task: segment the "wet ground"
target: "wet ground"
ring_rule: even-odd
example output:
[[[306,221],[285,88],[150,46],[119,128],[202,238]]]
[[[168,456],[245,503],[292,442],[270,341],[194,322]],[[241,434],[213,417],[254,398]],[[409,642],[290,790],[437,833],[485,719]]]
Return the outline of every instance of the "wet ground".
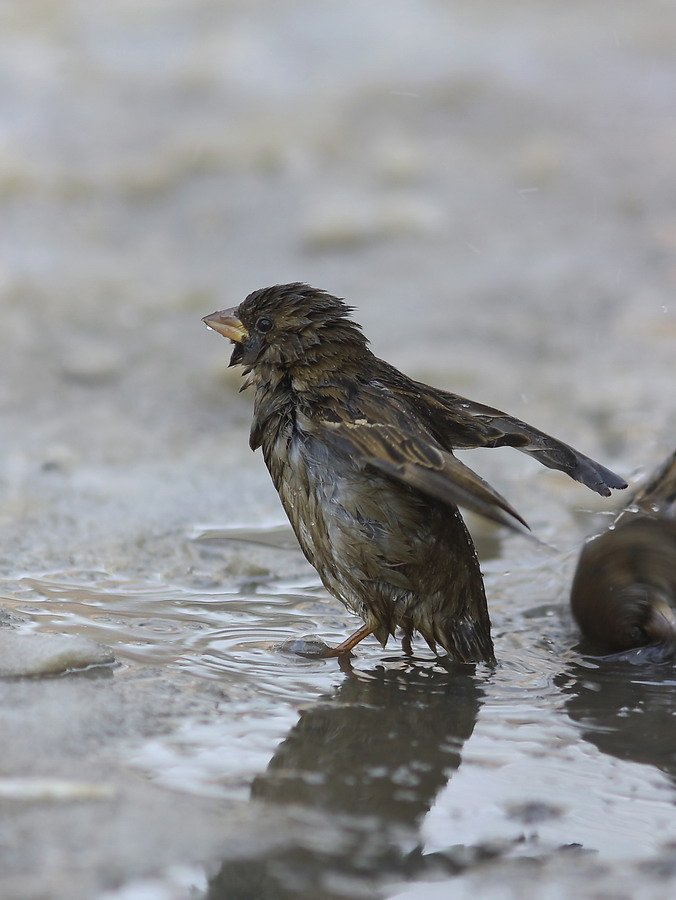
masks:
[[[0,776],[0,877],[2,898],[190,898],[672,897],[676,887],[674,663],[598,660],[581,653],[566,601],[580,542],[605,526],[617,507],[509,450],[463,455],[511,500],[553,552],[472,521],[482,557],[499,664],[496,671],[442,668],[420,644],[412,661],[367,639],[347,667],[279,652],[279,643],[308,634],[336,643],[356,624],[323,590],[295,546],[260,458],[246,448],[251,402],[226,364],[227,348],[199,319],[266,284],[302,278],[352,301],[377,353],[416,376],[508,410],[568,441],[626,476],[639,477],[674,449],[676,9],[669,3],[440,2],[342,3],[174,1],[151,3],[26,0],[0,5],[0,717],[4,737]]]

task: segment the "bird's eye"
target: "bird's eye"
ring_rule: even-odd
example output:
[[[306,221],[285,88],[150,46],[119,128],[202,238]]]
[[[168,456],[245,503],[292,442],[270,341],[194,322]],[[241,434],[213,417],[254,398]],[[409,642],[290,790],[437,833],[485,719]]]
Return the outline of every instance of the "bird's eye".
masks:
[[[273,327],[273,323],[271,319],[267,317],[262,317],[257,320],[256,325],[256,329],[262,333],[266,333],[270,331]]]

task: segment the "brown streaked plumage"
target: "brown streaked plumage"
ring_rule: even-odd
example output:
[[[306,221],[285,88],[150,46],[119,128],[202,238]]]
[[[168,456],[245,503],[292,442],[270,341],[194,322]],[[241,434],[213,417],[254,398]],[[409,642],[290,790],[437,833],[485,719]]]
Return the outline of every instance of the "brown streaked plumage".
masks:
[[[262,448],[265,461],[304,554],[315,567],[328,591],[364,620],[364,626],[329,655],[345,653],[371,632],[384,644],[399,626],[407,649],[414,630],[421,634],[433,650],[439,643],[454,661],[493,663],[494,659],[483,581],[474,545],[457,508],[461,505],[509,527],[526,531],[527,524],[502,496],[452,454],[456,448],[512,446],[532,456],[545,466],[561,470],[604,496],[627,485],[617,475],[568,446],[505,413],[415,381],[372,354],[359,326],[348,317],[352,308],[336,297],[298,282],[254,291],[236,308],[205,316],[204,323],[235,343],[230,365],[243,364],[248,385],[256,388],[250,448]]]

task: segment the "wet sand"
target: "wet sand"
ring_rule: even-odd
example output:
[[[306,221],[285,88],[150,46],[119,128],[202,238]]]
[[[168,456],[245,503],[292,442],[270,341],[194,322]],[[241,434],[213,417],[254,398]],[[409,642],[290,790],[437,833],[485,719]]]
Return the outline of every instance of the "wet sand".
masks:
[[[567,599],[580,542],[606,525],[618,507],[511,450],[462,454],[514,504],[554,553],[472,522],[482,557],[499,667],[447,675],[420,644],[410,665],[395,646],[364,642],[349,669],[278,652],[275,644],[309,634],[335,643],[355,622],[323,589],[295,546],[261,460],[247,446],[251,399],[227,365],[227,345],[204,329],[199,318],[267,284],[303,279],[349,299],[377,354],[417,377],[511,411],[635,480],[673,450],[676,251],[676,10],[666,3],[437,3],[187,2],[91,4],[26,0],[0,10],[0,360],[0,715],[5,737],[0,775],[0,889],[3,898],[164,898],[297,897],[672,897],[676,884],[674,670],[668,666],[602,662],[579,654]]]

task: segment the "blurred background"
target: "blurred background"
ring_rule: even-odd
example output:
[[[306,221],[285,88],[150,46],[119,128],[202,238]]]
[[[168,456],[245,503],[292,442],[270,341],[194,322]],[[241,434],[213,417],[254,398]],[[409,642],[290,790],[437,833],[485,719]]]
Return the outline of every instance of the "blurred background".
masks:
[[[353,303],[374,351],[409,374],[523,417],[629,477],[650,469],[674,448],[676,327],[676,5],[668,0],[455,0],[390,0],[386,3],[327,0],[0,0],[0,592],[18,630],[84,633],[111,645],[124,665],[104,686],[71,685],[67,703],[56,684],[48,713],[49,741],[29,716],[37,697],[6,693],[7,706],[29,736],[7,753],[9,771],[42,746],[45,771],[77,774],[70,728],[102,702],[101,722],[86,725],[88,759],[128,785],[130,822],[138,822],[139,805],[125,741],[152,743],[133,757],[145,772],[193,794],[188,802],[203,853],[216,833],[199,803],[225,758],[242,797],[296,717],[297,706],[340,682],[341,672],[268,652],[263,641],[320,629],[331,638],[347,635],[352,622],[337,603],[328,604],[299,556],[199,540],[234,527],[272,532],[285,521],[261,459],[247,449],[252,397],[239,393],[239,373],[226,368],[229,346],[202,325],[200,318],[270,284],[301,279]],[[477,832],[494,817],[495,793],[519,782],[525,792],[553,734],[550,718],[537,718],[545,683],[548,715],[563,705],[554,681],[575,638],[565,618],[571,567],[582,539],[609,520],[591,515],[611,506],[523,456],[507,451],[471,456],[472,462],[526,517],[538,535],[569,553],[544,565],[533,549],[508,540],[504,559],[483,557],[499,656],[508,664],[488,690],[489,730],[476,729],[488,758],[507,745],[521,774],[490,783]],[[157,794],[157,818],[130,835],[116,878],[187,855],[183,831],[166,838],[174,799]],[[584,845],[626,856],[639,832],[659,836],[673,792],[660,784],[640,817],[596,840],[606,807],[588,810]],[[565,719],[560,744],[573,747],[560,794],[589,804],[595,778],[617,786],[618,770],[590,756],[587,781],[576,782],[590,748]],[[519,721],[539,722],[520,749],[502,715],[501,693],[524,699]],[[252,606],[253,578],[278,579],[289,572],[312,589],[290,595],[287,581]],[[220,606],[205,591],[243,590],[242,608]],[[577,811],[552,838],[553,845],[579,840]],[[232,736],[226,709],[235,696],[247,726]],[[71,818],[54,829],[38,816],[25,827],[73,835]],[[12,816],[0,836],[24,853]],[[477,797],[469,765],[470,789],[459,805],[467,810]],[[154,721],[172,696],[172,723]],[[82,847],[58,857],[66,873]],[[107,727],[113,702],[122,704],[114,731]],[[374,666],[383,656],[376,645],[362,657]],[[601,727],[615,727],[622,696]],[[504,814],[505,834],[522,827]],[[150,740],[174,729],[160,749]],[[195,703],[207,726],[194,727]]]
[[[220,428],[248,418],[248,398],[225,402],[215,383],[228,351],[199,321],[204,313],[233,304],[258,287],[291,280],[309,281],[351,301],[377,353],[414,374],[514,412],[593,450],[636,466],[669,449],[674,420],[668,395],[675,333],[676,241],[675,7],[670,2],[456,2],[394,0],[384,5],[349,2],[165,0],[98,2],[24,0],[0,4],[0,275],[3,450],[54,457],[55,462],[186,452]]]

